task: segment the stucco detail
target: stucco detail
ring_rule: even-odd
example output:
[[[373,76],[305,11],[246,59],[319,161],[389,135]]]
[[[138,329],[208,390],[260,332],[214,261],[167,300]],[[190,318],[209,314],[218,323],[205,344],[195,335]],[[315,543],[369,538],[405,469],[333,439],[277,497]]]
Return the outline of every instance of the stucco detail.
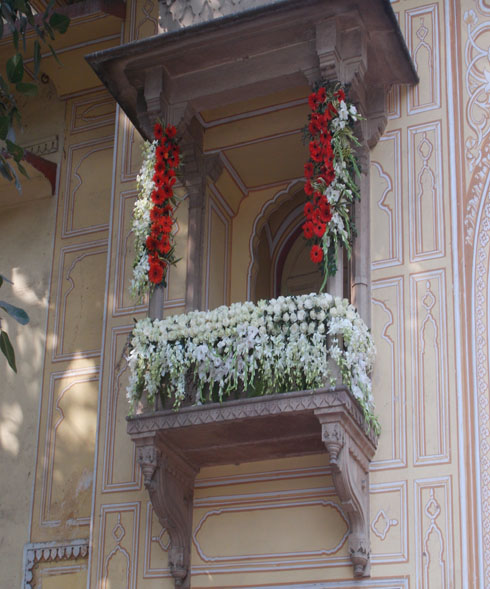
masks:
[[[160,20],[159,25],[162,32],[172,31],[232,14],[273,3],[274,0],[193,0],[189,2],[188,0],[160,0],[159,4],[160,10]]]
[[[22,589],[32,589],[33,574],[33,570],[37,563],[44,562],[52,562],[68,560],[83,559],[88,558],[89,552],[89,541],[86,539],[72,540],[62,542],[46,542],[26,544],[24,548],[24,580],[22,585]]]

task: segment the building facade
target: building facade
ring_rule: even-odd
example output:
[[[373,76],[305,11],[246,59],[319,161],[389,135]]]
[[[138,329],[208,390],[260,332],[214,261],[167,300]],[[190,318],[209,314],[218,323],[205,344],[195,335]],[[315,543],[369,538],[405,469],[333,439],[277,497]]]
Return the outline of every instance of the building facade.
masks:
[[[483,0],[397,0],[390,3],[419,78],[419,84],[393,85],[386,97],[387,128],[372,143],[369,154],[371,327],[378,353],[372,386],[383,431],[369,472],[371,576],[355,580],[347,548],[348,520],[334,488],[328,453],[203,468],[196,478],[192,526],[191,587],[397,588],[490,587],[488,271],[490,240],[489,174],[490,6]],[[2,548],[0,554],[1,586],[123,588],[175,586],[168,563],[170,536],[157,517],[144,485],[133,443],[126,432],[128,368],[122,355],[134,320],[146,315],[149,301],[135,302],[130,295],[133,244],[130,224],[143,141],[131,122],[83,56],[238,13],[260,23],[260,13],[245,12],[270,3],[233,0],[128,0],[122,3],[86,2],[65,8],[73,16],[69,31],[56,44],[62,65],[46,57],[39,98],[23,106],[25,126],[18,142],[56,166],[54,183],[33,167],[20,195],[5,183],[0,192],[1,272],[14,280],[12,290],[1,295],[28,310],[32,322],[23,328],[3,319],[15,344],[19,373],[15,376],[5,365],[0,410]],[[303,167],[307,154],[301,139],[308,112],[309,79],[304,75],[289,84],[215,104],[204,101],[188,120],[195,149],[185,151],[187,181],[179,189],[177,248],[181,262],[171,269],[163,303],[165,314],[314,289],[319,286],[297,232],[303,205]],[[174,62],[185,71],[185,54]],[[325,2],[325,10],[334,10],[335,2]],[[186,110],[168,116],[190,117]],[[205,161],[205,173],[195,167]]]

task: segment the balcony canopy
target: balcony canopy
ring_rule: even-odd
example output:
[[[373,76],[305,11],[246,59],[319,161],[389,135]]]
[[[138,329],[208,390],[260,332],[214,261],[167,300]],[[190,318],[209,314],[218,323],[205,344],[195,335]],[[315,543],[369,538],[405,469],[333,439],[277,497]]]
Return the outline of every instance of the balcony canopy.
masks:
[[[141,134],[148,139],[154,119],[160,115],[168,122],[178,124],[189,106],[195,112],[265,95],[326,77],[348,83],[361,82],[366,91],[383,89],[383,94],[393,84],[416,84],[417,76],[389,0],[300,0],[285,0],[172,32],[162,34],[89,55],[88,61]]]

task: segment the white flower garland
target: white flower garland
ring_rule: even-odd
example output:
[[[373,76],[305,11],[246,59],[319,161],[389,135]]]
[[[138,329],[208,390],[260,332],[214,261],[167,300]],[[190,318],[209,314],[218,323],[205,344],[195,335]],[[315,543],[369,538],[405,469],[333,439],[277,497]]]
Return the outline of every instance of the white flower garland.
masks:
[[[150,213],[153,206],[151,198],[151,194],[154,188],[153,178],[155,163],[155,152],[158,141],[145,142],[143,146],[143,162],[139,173],[137,177],[137,185],[139,196],[134,205],[133,214],[132,228],[135,238],[135,258],[133,270],[133,277],[131,283],[131,293],[134,298],[140,299],[150,290],[150,282],[148,277],[149,267],[148,257],[145,245],[147,237],[150,233],[151,224]]]
[[[159,393],[170,399],[174,407],[179,407],[188,392],[190,376],[197,385],[194,401],[199,405],[207,400],[221,400],[238,390],[247,390],[249,396],[297,390],[306,390],[334,385],[333,376],[329,367],[330,358],[339,366],[343,381],[362,406],[366,418],[375,431],[379,433],[379,423],[375,417],[370,375],[375,357],[375,348],[370,332],[354,308],[345,300],[326,293],[277,298],[267,301],[236,303],[228,307],[223,306],[208,312],[196,311],[159,320],[144,319],[137,321],[133,330],[129,356],[130,378],[128,398],[133,407],[144,394],[152,404]]]

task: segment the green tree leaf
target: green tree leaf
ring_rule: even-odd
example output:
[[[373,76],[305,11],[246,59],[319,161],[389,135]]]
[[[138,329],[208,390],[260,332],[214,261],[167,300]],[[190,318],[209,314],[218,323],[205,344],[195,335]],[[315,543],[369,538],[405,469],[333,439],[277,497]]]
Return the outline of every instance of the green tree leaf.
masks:
[[[34,76],[37,78],[39,71],[41,59],[41,50],[39,41],[36,39],[34,42],[34,55],[33,53],[34,61]]]
[[[21,81],[23,76],[24,70],[23,59],[21,54],[17,53],[8,60],[6,65],[7,73],[8,78],[11,83],[16,84]]]
[[[1,330],[0,333],[0,349],[6,358],[8,363],[15,373],[17,371],[15,361],[15,355],[14,350],[10,341],[8,335],[5,331]]]
[[[6,302],[7,301],[0,300],[0,308],[7,312],[7,313],[19,323],[23,325],[27,324],[29,321],[29,317],[27,313],[22,309],[16,306]]]
[[[54,12],[51,16],[49,22],[50,26],[56,31],[61,34],[63,34],[67,31],[70,21],[69,17],[65,15]]]
[[[23,158],[24,152],[23,148],[8,139],[6,139],[6,144],[8,152],[12,155],[15,161],[18,162]]]
[[[5,140],[7,136],[10,124],[7,116],[1,116],[0,119],[0,139]]]
[[[27,96],[36,96],[38,92],[38,88],[36,84],[24,82],[20,82],[16,84],[16,90],[21,93]]]

